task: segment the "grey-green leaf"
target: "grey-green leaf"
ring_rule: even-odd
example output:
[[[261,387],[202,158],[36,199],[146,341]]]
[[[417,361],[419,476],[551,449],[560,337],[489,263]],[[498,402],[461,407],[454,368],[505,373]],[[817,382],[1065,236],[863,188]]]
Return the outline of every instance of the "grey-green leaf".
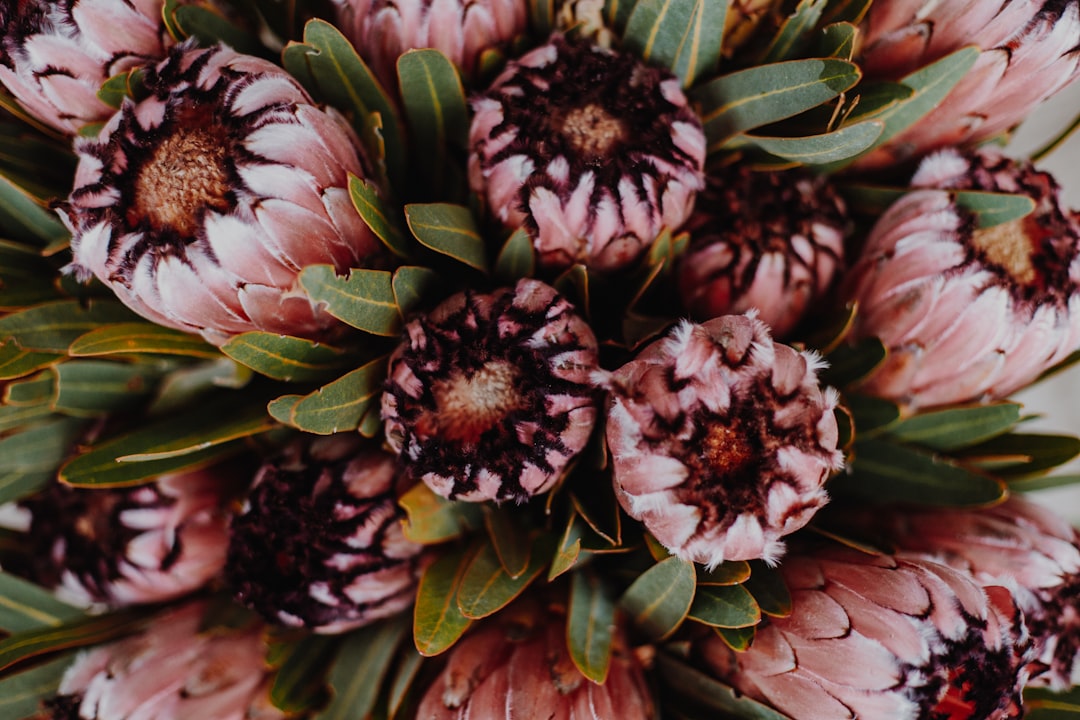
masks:
[[[90,300],[85,305],[75,300],[63,300],[39,305],[0,318],[0,342],[6,343],[13,341],[22,349],[39,352],[66,353],[70,345],[80,336],[105,324],[128,322],[137,319],[135,315],[119,302]]]
[[[883,122],[876,120],[869,120],[819,135],[796,137],[769,137],[750,135],[743,136],[750,142],[766,152],[783,160],[808,165],[824,165],[844,161],[855,157],[874,145],[881,135],[885,126]]]
[[[354,720],[368,717],[375,705],[383,682],[390,668],[396,652],[408,629],[408,618],[402,614],[356,630],[346,636],[329,671],[327,680],[332,693],[331,701],[316,715],[314,720]]]
[[[761,620],[761,612],[754,598],[743,585],[730,585],[726,586],[708,585],[698,587],[688,613],[688,617],[704,624],[715,627],[736,628],[756,625]]]
[[[728,3],[723,0],[638,0],[627,21],[624,37],[626,47],[638,53],[644,60],[667,68],[680,78],[684,87],[690,87],[699,77],[711,75],[719,64],[724,24]]]
[[[485,245],[469,209],[463,206],[443,203],[413,204],[404,206],[406,217],[410,230],[420,243],[429,249],[483,272],[487,273],[487,265]]]
[[[399,57],[397,67],[403,102],[417,157],[425,159],[425,177],[433,179],[432,190],[438,197],[446,197],[446,170],[453,157],[450,148],[466,148],[469,123],[468,108],[463,87],[456,68],[446,56],[434,49],[409,50]]]
[[[306,339],[258,331],[252,331],[235,336],[221,347],[221,351],[234,360],[267,377],[288,382],[309,382],[323,380],[336,371],[340,370],[347,361],[342,350]]]
[[[632,621],[645,635],[653,639],[661,639],[669,635],[682,623],[690,609],[695,594],[696,580],[693,564],[675,557],[671,557],[648,569],[635,580],[620,599],[619,603],[629,614]]]
[[[370,362],[309,394],[295,404],[292,409],[290,424],[308,432],[325,435],[356,429],[371,403],[380,395],[386,374],[386,357],[381,357]]]
[[[903,442],[914,443],[935,450],[948,451],[970,446],[997,436],[1010,430],[1020,421],[1022,406],[1015,403],[999,402],[994,404],[957,407],[920,413],[890,426],[887,432],[891,436]]]
[[[385,270],[351,269],[346,276],[339,276],[332,265],[313,265],[305,268],[300,275],[301,284],[313,301],[324,303],[328,313],[357,329],[380,336],[396,336],[400,330],[401,318],[393,289],[391,272]]]
[[[572,574],[567,624],[567,641],[571,659],[582,674],[594,683],[602,684],[605,680],[610,666],[612,638],[612,629],[615,625],[614,617],[616,606],[599,576],[586,570]]]
[[[773,63],[796,57],[812,40],[812,34],[829,0],[800,0],[794,11],[784,22],[763,56],[761,64]]]

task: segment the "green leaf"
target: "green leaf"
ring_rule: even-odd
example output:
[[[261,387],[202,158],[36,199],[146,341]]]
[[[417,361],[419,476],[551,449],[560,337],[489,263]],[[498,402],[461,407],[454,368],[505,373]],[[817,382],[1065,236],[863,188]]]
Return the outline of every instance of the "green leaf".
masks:
[[[45,471],[0,469],[0,503],[12,502],[20,500],[33,494],[47,487],[55,478],[55,469]]]
[[[451,647],[464,633],[472,622],[459,609],[457,599],[458,588],[471,559],[471,553],[466,550],[459,550],[443,555],[426,569],[419,583],[414,611],[413,636],[417,650],[420,654],[428,657],[440,654]]]
[[[34,244],[40,248],[62,242],[70,237],[68,231],[54,213],[47,209],[24,189],[14,183],[6,176],[0,174],[0,225],[4,230],[5,238]]]
[[[570,570],[577,564],[582,552],[582,540],[588,528],[587,524],[580,518],[576,512],[571,512],[569,520],[557,546],[556,552],[549,567],[548,578],[549,582],[559,576]]]
[[[484,525],[502,567],[511,578],[517,578],[528,570],[532,540],[527,526],[523,526],[518,515],[506,508],[484,504]]]
[[[86,616],[82,610],[62,602],[50,591],[28,581],[7,573],[0,572],[0,629],[9,634],[24,632],[42,628],[57,627]]]
[[[59,417],[53,420],[33,426],[20,432],[12,434],[0,439],[0,455],[3,459],[3,470],[27,472],[52,472],[71,450],[74,443],[84,426],[84,421],[72,418]]]
[[[0,672],[17,664],[49,653],[102,643],[139,630],[147,622],[146,612],[126,609],[112,614],[78,618],[59,626],[50,626],[15,634],[0,641]]]
[[[309,382],[323,380],[330,374],[341,369],[347,360],[339,349],[306,339],[257,331],[252,331],[235,336],[221,347],[221,351],[234,360],[270,378],[288,382]]]
[[[381,408],[378,404],[372,403],[362,418],[358,426],[358,431],[363,437],[370,438],[381,437],[383,433],[383,424],[381,416]]]
[[[728,3],[720,0],[637,0],[627,22],[623,40],[627,48],[637,53],[647,62],[659,65],[671,71],[682,80],[683,87],[690,87],[698,77],[711,75],[719,64],[723,30]]]
[[[63,360],[64,356],[59,354],[36,352],[19,348],[15,342],[10,342],[0,345],[0,381],[22,377]]]
[[[855,25],[847,22],[841,22],[828,25],[824,28],[818,41],[818,54],[824,57],[831,57],[850,60],[854,53],[855,41],[858,31]]]
[[[524,277],[531,277],[535,270],[535,256],[531,238],[525,228],[518,228],[507,240],[500,251],[496,260],[493,274],[498,281],[507,284],[511,284]]]
[[[825,10],[821,22],[826,25],[839,22],[847,22],[856,26],[860,24],[871,4],[872,0],[832,0]]]
[[[386,376],[387,358],[383,356],[374,360],[305,396],[292,407],[290,424],[308,432],[325,435],[356,429],[371,403],[379,397]]]
[[[226,357],[221,356],[216,359],[202,362],[172,371],[162,379],[153,402],[146,412],[151,416],[158,416],[176,411],[199,398],[227,389],[241,389],[249,383],[254,375],[250,370]]]
[[[826,356],[828,367],[821,372],[819,376],[821,384],[843,387],[868,376],[885,360],[888,351],[878,338],[866,338],[852,345],[842,344]]]
[[[21,427],[30,425],[49,418],[53,413],[47,401],[36,405],[22,406],[0,405],[0,435],[8,433]]]
[[[743,132],[793,116],[832,100],[856,84],[860,77],[860,71],[854,63],[833,59],[806,59],[753,67],[719,77],[693,90],[690,95],[701,107],[702,120],[711,152],[719,150],[725,141]]]
[[[801,0],[793,12],[783,23],[762,58],[761,64],[773,63],[789,59],[799,54],[813,39],[813,30],[817,25],[829,0]]]
[[[615,626],[615,605],[600,577],[592,572],[582,571],[572,574],[567,623],[567,641],[569,653],[574,664],[583,675],[594,683],[603,684],[608,674],[612,650],[612,630]]]
[[[400,497],[398,502],[407,515],[403,525],[404,535],[408,540],[423,544],[438,544],[453,539],[482,526],[483,521],[482,508],[478,503],[473,503],[447,500],[437,495],[424,483],[418,483]]]
[[[8,383],[0,396],[5,404],[13,406],[33,406],[51,402],[55,394],[55,376],[50,371],[42,371],[35,376]]]
[[[395,336],[400,332],[401,317],[393,290],[391,272],[382,270],[353,269],[344,277],[338,275],[334,267],[330,265],[313,265],[305,268],[300,275],[301,285],[312,300],[324,304],[328,313],[357,329],[381,336]]]
[[[95,300],[88,301],[85,307],[77,300],[64,300],[40,305],[0,318],[0,341],[6,344],[12,340],[23,349],[41,352],[66,353],[72,342],[84,334],[104,324],[126,322],[135,319],[134,314],[119,302]]]
[[[141,67],[136,69],[120,73],[109,78],[103,84],[97,93],[97,97],[115,110],[119,110],[125,98],[135,98],[137,94],[141,94],[145,91],[142,83],[144,71]]]
[[[975,215],[978,228],[985,229],[1020,219],[1032,213],[1035,208],[1035,200],[1025,195],[972,191],[963,191],[952,194],[959,207]]]
[[[723,641],[728,647],[737,652],[746,651],[751,645],[756,633],[756,626],[748,626],[740,628],[729,628],[717,627],[713,628],[715,632]]]
[[[435,291],[440,281],[437,273],[429,268],[418,266],[403,266],[396,269],[393,276],[392,284],[393,294],[400,313],[403,317],[417,307]]]
[[[619,603],[630,615],[634,624],[649,638],[657,640],[668,636],[682,623],[690,609],[695,593],[696,578],[693,564],[675,557],[670,557],[647,570],[636,579],[621,597]]]
[[[745,696],[694,667],[683,662],[664,652],[657,653],[655,666],[663,680],[665,686],[675,697],[696,702],[706,708],[726,713],[743,720],[792,720],[791,718]]]
[[[790,593],[779,572],[760,561],[754,561],[751,576],[744,586],[751,594],[763,613],[775,617],[785,617],[791,614],[792,606],[792,599]]]
[[[744,561],[732,561],[728,560],[711,570],[707,570],[704,566],[697,566],[697,586],[708,585],[725,586],[741,584],[747,580],[751,575],[750,565]]]
[[[774,156],[787,161],[810,165],[824,165],[852,159],[876,144],[884,128],[882,121],[873,120],[862,122],[820,135],[797,137],[769,137],[750,135],[743,136],[757,147]]]
[[[406,615],[397,615],[346,635],[328,674],[328,684],[332,691],[332,697],[328,705],[317,714],[314,720],[354,720],[368,717],[372,711],[378,698],[379,692],[398,648],[408,629],[408,620]]]
[[[530,24],[537,36],[542,37],[548,36],[556,27],[556,15],[555,0],[528,0]]]
[[[391,216],[385,203],[377,187],[369,181],[349,174],[349,192],[354,208],[372,231],[383,243],[390,250],[399,257],[409,258],[409,250],[407,242],[396,222]]]
[[[438,253],[449,257],[482,272],[487,272],[487,264],[484,241],[477,228],[471,212],[464,206],[441,203],[432,204],[411,204],[404,206],[408,226],[413,234],[422,245]]]
[[[408,50],[398,58],[397,68],[402,98],[415,149],[415,156],[424,160],[425,174],[434,180],[433,190],[437,196],[445,196],[446,169],[454,161],[449,148],[466,148],[469,124],[468,107],[460,78],[454,64],[444,55],[436,49]]]
[[[72,356],[87,357],[137,353],[161,354],[210,359],[220,358],[221,352],[197,336],[146,322],[122,322],[95,328],[79,336],[71,343],[68,351]]]
[[[756,625],[761,619],[761,612],[754,598],[743,585],[733,585],[725,586],[710,585],[697,588],[688,614],[689,618],[713,627],[737,628]]]
[[[138,407],[146,400],[154,389],[162,373],[161,369],[144,363],[133,364],[103,361],[87,360],[69,362],[57,365],[50,371],[56,375],[56,396],[53,404],[57,411],[78,416],[96,416]]]
[[[54,696],[57,692],[64,674],[73,661],[72,655],[65,653],[45,663],[28,670],[0,679],[0,717],[15,719],[19,718],[30,720],[41,717],[40,712],[44,702]]]
[[[1061,692],[1055,692],[1045,688],[1037,688],[1029,687],[1024,689],[1023,696],[1026,711],[1024,715],[1024,719],[1047,720],[1077,720],[1080,716],[1080,688],[1075,687]]]
[[[287,649],[284,661],[277,670],[269,693],[270,699],[275,707],[287,713],[301,714],[314,708],[323,698],[322,673],[333,656],[336,639],[332,636],[312,634],[297,642]]]
[[[892,437],[902,442],[914,443],[934,450],[947,451],[967,447],[1000,435],[1008,431],[1020,421],[1021,404],[999,402],[993,404],[951,408],[920,413],[890,426],[887,432]]]
[[[258,56],[266,54],[266,48],[257,37],[235,25],[210,7],[194,4],[187,4],[176,7],[172,19],[174,25],[186,37],[196,37],[202,47],[210,47],[220,41],[241,53]]]
[[[480,619],[491,615],[503,608],[520,595],[540,574],[550,561],[555,543],[555,536],[534,534],[532,538],[532,550],[526,570],[516,578],[510,576],[502,565],[494,546],[487,542],[473,557],[461,579],[457,594],[457,603],[462,615],[472,619]]]
[[[391,719],[402,717],[399,713],[407,699],[416,702],[415,693],[409,693],[425,660],[424,656],[412,651],[404,651],[398,655],[399,662],[396,673],[390,685],[387,702],[387,717]]]
[[[1009,479],[1009,492],[1024,492],[1075,485],[1080,482],[1080,475],[1074,474],[1069,474],[1065,475],[1060,475],[1038,476],[1015,479]]]
[[[1045,471],[1067,462],[1080,454],[1080,439],[1064,435],[1012,433],[998,436],[957,453],[957,457],[967,463],[990,468],[996,474],[1010,479]]]

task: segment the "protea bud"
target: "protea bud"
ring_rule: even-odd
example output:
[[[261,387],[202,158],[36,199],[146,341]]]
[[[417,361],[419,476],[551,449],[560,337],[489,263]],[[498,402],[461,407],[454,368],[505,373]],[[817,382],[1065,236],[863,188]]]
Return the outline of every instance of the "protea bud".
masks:
[[[691,233],[691,244],[680,260],[679,287],[685,307],[700,321],[757,308],[759,319],[769,325],[774,336],[784,337],[799,323],[814,302],[821,301],[843,261],[847,214],[843,201],[824,177],[817,177],[804,170],[756,172],[743,165],[735,165],[709,176],[707,188],[698,198],[695,210],[685,229]]]
[[[551,609],[530,606],[527,612],[520,606],[510,619],[503,615],[480,626],[451,649],[446,667],[424,695],[416,715],[417,720],[466,720],[470,718],[489,720],[534,717],[557,718],[561,720],[652,720],[655,716],[654,704],[639,661],[628,646],[621,627],[615,626],[611,661],[606,681],[600,685],[586,679],[574,665],[567,649],[567,631],[564,618]]]
[[[471,103],[475,113],[470,132],[469,178],[472,189],[485,197],[490,213],[509,229],[523,226],[531,236],[541,266],[558,270],[579,262],[599,271],[615,271],[633,263],[664,227],[675,231],[689,216],[696,192],[702,188],[705,140],[700,121],[690,109],[676,76],[646,65],[631,54],[604,49],[555,35],[549,43],[512,62],[485,93]]]
[[[160,0],[86,0],[59,2],[52,0],[8,0],[0,5],[0,81],[30,115],[61,132],[73,135],[85,124],[106,121],[116,111],[96,96],[102,84],[110,77],[162,58],[171,42],[165,30]]]
[[[856,319],[855,336],[878,336],[890,351],[887,360],[862,387],[866,393],[895,400],[913,408],[1004,397],[1024,386],[1080,345],[1080,217],[1063,210],[1058,204],[1059,188],[1052,177],[1028,164],[1009,160],[993,151],[985,150],[964,157],[951,150],[927,158],[914,178],[915,185],[1021,193],[1034,199],[1036,210],[1024,218],[981,229],[971,214],[958,206],[948,190],[917,189],[898,200],[881,216],[871,231],[861,257],[852,269],[848,297],[858,301],[861,311]]]
[[[852,718],[887,718],[891,720],[962,719],[1000,720],[1022,716],[1021,695],[1031,648],[1021,615],[1004,587],[980,588],[971,578],[948,567],[921,559],[872,555],[838,546],[790,554],[779,568],[792,595],[792,611],[788,617],[771,618],[758,626],[752,646],[744,652],[734,652],[713,634],[701,646],[702,658],[711,671],[741,692],[798,719],[845,720]]]
[[[210,720],[284,720],[286,714],[271,705],[268,695],[270,673],[265,660],[266,648],[259,624],[243,629],[200,629],[207,608],[204,603],[191,603],[157,618],[141,634],[81,653],[64,674],[57,697],[49,703],[52,720],[113,720],[203,718]]]
[[[836,391],[821,389],[816,376],[822,364],[816,355],[773,342],[765,325],[750,315],[719,317],[698,326],[686,321],[613,374],[608,411],[607,438],[613,462],[615,492],[625,512],[639,520],[672,554],[713,567],[726,560],[764,559],[773,564],[784,551],[780,538],[804,526],[828,499],[822,485],[842,464],[834,409],[837,401]]]
[[[218,46],[207,50],[185,45],[176,47],[167,59],[146,73],[147,99],[126,103],[95,140],[80,140],[76,146],[80,159],[73,192],[61,210],[72,231],[73,269],[83,278],[91,273],[110,286],[125,304],[152,321],[201,335],[217,345],[236,333],[258,330],[320,339],[342,326],[303,294],[296,280],[301,267],[328,262],[341,271],[378,262],[382,247],[353,208],[347,188],[349,173],[365,176],[365,162],[355,136],[340,113],[316,107],[298,83],[276,65]]]
[[[589,379],[598,366],[598,346],[593,332],[568,301],[542,282],[523,278],[515,287],[484,294],[468,291],[449,298],[429,314],[412,320],[405,329],[406,338],[391,357],[388,382],[381,403],[388,441],[412,479],[423,480],[435,493],[455,500],[522,502],[551,488],[587,442],[597,415],[598,393]]]
[[[945,146],[976,143],[1007,131],[1024,119],[1037,104],[1080,77],[1080,0],[1037,0],[1032,2],[948,0],[895,0],[871,5],[863,24],[864,38],[860,66],[869,80],[896,80],[963,47],[976,44],[982,51],[974,66],[939,105],[909,129],[890,140],[885,147],[861,161],[862,166],[881,167]]]
[[[405,489],[395,470],[394,457],[376,448],[363,446],[358,436],[337,435],[292,443],[276,458],[262,465],[242,512],[233,519],[225,579],[240,600],[273,622],[308,628],[320,633],[338,633],[396,614],[412,604],[419,575],[422,547],[405,539],[402,528],[403,513],[397,505],[397,496]]]
[[[999,505],[981,509],[877,508],[872,514],[845,512],[842,517],[847,527],[859,529],[876,541],[884,540],[911,555],[917,553],[972,575],[982,585],[1002,585],[1008,587],[1025,616],[1025,621],[1036,646],[1029,685],[1065,690],[1080,681],[1080,604],[1080,534],[1064,520],[1037,504],[1014,495]]]
[[[200,470],[160,476],[155,481],[138,487],[93,489],[53,483],[44,492],[21,503],[31,516],[26,541],[29,558],[26,573],[39,584],[56,590],[59,596],[80,605],[99,603],[116,606],[164,601],[197,590],[217,575],[224,565],[227,543],[228,512],[226,508],[236,490],[231,466],[217,466]]]
[[[333,0],[339,27],[374,71],[386,89],[397,88],[397,59],[407,50],[432,47],[442,52],[469,78],[475,75],[484,51],[503,48],[527,30],[528,10],[526,0]]]

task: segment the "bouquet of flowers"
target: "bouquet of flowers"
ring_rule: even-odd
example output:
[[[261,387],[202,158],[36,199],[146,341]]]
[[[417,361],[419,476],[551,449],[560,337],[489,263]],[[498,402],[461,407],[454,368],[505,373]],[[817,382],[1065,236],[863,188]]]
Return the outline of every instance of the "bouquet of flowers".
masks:
[[[1014,393],[1080,359],[1080,213],[1063,206],[1058,181],[1032,163],[1059,145],[1064,134],[1027,159],[1010,158],[998,147],[1036,105],[1080,76],[1080,0],[4,0],[0,19],[0,717],[18,720],[706,719],[1080,718],[1080,534],[1023,493],[1080,479],[1055,470],[1080,452],[1077,437],[1029,432]]]

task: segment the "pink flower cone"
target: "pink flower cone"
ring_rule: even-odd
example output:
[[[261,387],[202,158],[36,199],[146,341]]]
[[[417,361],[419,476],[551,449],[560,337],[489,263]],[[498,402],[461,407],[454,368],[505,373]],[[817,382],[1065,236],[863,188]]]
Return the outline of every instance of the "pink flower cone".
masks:
[[[489,212],[508,229],[527,228],[542,267],[558,270],[579,262],[602,272],[623,269],[636,261],[664,227],[676,231],[689,217],[697,191],[702,188],[705,139],[699,119],[689,108],[677,78],[630,55],[607,50],[555,35],[549,43],[512,62],[485,93],[472,101],[474,116],[470,132],[469,177],[471,188],[486,199]]]
[[[741,692],[795,718],[822,720],[878,719],[901,720],[999,720],[1022,717],[1021,694],[1031,650],[1021,615],[1004,587],[979,588],[967,575],[923,559],[866,554],[846,547],[834,546],[816,551],[788,554],[780,569],[793,598],[792,613],[784,618],[771,618],[759,625],[752,645],[744,652],[733,652],[718,636],[710,635],[700,648],[703,662],[717,676]]]
[[[523,278],[514,288],[500,289],[491,294],[468,292],[453,296],[427,315],[408,323],[405,340],[392,355],[382,408],[387,440],[411,478],[425,482],[436,494],[456,500],[522,502],[553,487],[588,440],[597,414],[598,394],[589,377],[598,367],[598,346],[593,332],[568,301],[542,282]]]
[[[1013,496],[1000,505],[974,510],[897,508],[876,510],[871,514],[844,513],[847,526],[861,529],[873,539],[893,544],[909,555],[917,553],[971,575],[979,584],[1008,586],[1025,616],[1025,621],[1035,643],[1035,659],[1031,667],[1030,686],[1046,686],[1062,692],[1080,681],[1080,535],[1064,520],[1035,503]]]
[[[836,392],[820,388],[816,372],[823,365],[816,355],[773,342],[765,325],[749,315],[720,317],[700,325],[685,322],[614,373],[608,409],[607,438],[613,462],[615,492],[625,512],[642,523],[669,550],[683,559],[713,567],[727,560],[762,559],[774,564],[783,553],[782,537],[804,526],[828,500],[822,484],[842,465],[842,455],[837,449]]]
[[[542,717],[554,720],[653,720],[656,716],[653,702],[640,663],[628,647],[621,628],[616,627],[611,664],[604,684],[596,684],[585,678],[574,666],[567,649],[567,629],[562,616],[536,606],[527,612],[520,609],[511,620],[505,614],[482,624],[450,650],[447,665],[424,695],[415,717],[419,720],[505,720]]]
[[[1058,205],[1059,189],[1053,178],[1027,164],[1015,163],[987,149],[966,157],[951,151],[928,157],[914,178],[914,185],[1021,193],[1034,198],[1037,210],[1025,218],[985,229],[977,229],[970,214],[958,207],[947,190],[929,189],[911,191],[888,209],[872,229],[861,257],[851,270],[848,297],[860,303],[854,334],[858,337],[878,336],[891,354],[862,387],[863,392],[898,401],[910,409],[1005,397],[1024,386],[1080,345],[1080,219]]]
[[[54,589],[60,597],[79,605],[102,603],[115,607],[168,600],[198,590],[218,575],[225,563],[229,518],[227,507],[236,490],[231,464],[158,477],[153,483],[130,488],[86,489],[54,483],[42,494],[21,503],[31,517],[26,543],[31,559],[27,574],[38,583]]]
[[[778,338],[789,334],[815,303],[822,300],[843,262],[847,215],[843,201],[828,182],[803,170],[757,172],[738,164],[709,177],[708,188],[699,196],[695,212],[685,229],[691,233],[691,244],[679,265],[679,288],[684,306],[700,321],[757,308],[758,316]]]
[[[0,82],[30,115],[62,133],[73,136],[85,124],[107,121],[116,110],[97,98],[97,93],[107,78],[162,59],[172,42],[164,27],[160,0],[86,0],[59,2],[55,0],[9,0],[0,6]]]
[[[136,312],[160,324],[199,334],[216,345],[241,332],[258,330],[322,340],[343,327],[302,293],[296,276],[304,266],[327,262],[341,271],[385,262],[381,245],[353,208],[347,187],[349,173],[365,177],[365,162],[351,128],[336,111],[319,109],[295,80],[274,64],[220,46],[202,51],[186,44],[146,75],[150,96],[139,103],[128,102],[96,139],[76,143],[80,159],[73,192],[61,211],[72,231],[73,269],[82,278],[94,274]]]
[[[205,603],[191,603],[156,619],[139,635],[81,653],[63,676],[58,697],[49,703],[53,720],[174,720],[202,718],[206,720],[285,720],[286,714],[271,705],[268,695],[270,672],[265,660],[266,649],[260,625],[242,629],[200,629],[206,609]]]
[[[973,144],[1004,133],[1024,119],[1035,106],[1080,77],[1080,0],[993,0],[982,2],[963,0],[893,0],[872,5],[863,23],[864,39],[860,65],[869,80],[896,80],[967,45],[977,45],[983,51],[968,74],[954,87],[944,101],[912,127],[890,140],[887,145],[859,162],[862,167],[879,168],[950,145]]]
[[[393,90],[398,86],[396,64],[399,56],[411,49],[433,48],[442,52],[469,78],[476,73],[481,56],[486,50],[504,48],[515,38],[524,34],[527,28],[528,10],[525,0],[333,0],[338,26],[368,63],[386,89]]]
[[[233,519],[225,580],[239,599],[271,621],[327,634],[340,633],[398,613],[412,605],[421,568],[421,546],[405,539],[402,528],[403,512],[395,502],[405,487],[395,471],[394,457],[376,448],[363,446],[357,436],[336,435],[288,445],[283,454],[261,467],[242,512]]]

